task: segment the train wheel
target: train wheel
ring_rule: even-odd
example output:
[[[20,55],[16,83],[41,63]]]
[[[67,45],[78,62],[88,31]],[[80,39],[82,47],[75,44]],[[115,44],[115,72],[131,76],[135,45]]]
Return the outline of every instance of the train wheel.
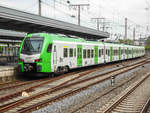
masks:
[[[65,66],[64,68],[64,72],[67,73],[69,70],[68,66]]]

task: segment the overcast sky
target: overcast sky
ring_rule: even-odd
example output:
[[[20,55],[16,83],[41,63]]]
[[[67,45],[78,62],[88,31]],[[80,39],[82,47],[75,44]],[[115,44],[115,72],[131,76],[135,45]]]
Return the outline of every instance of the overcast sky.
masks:
[[[99,16],[108,18],[109,19],[112,21],[117,22],[121,22],[121,24],[124,24],[124,18],[127,17],[130,25],[130,23],[135,23],[144,26],[149,22],[150,23],[148,18],[150,15],[150,9],[149,12],[144,9],[148,7],[146,4],[146,0],[74,0],[70,0],[71,3],[74,3],[79,2],[79,3],[88,1],[90,4],[90,12],[94,12],[92,13],[94,14],[90,15],[85,11],[82,11],[81,17],[83,20],[81,20],[81,24],[85,26],[87,26],[88,25],[96,28],[96,25],[90,23],[92,17],[99,17]],[[76,11],[71,11],[72,15],[74,12],[76,16],[75,18],[70,17],[70,9],[68,7],[66,8],[63,6],[57,6],[56,8],[55,15],[54,12],[53,6],[54,0],[41,0],[43,1],[42,8],[42,12],[44,16],[49,16],[49,15],[53,18],[77,24],[77,8]],[[38,0],[1,0],[0,3],[0,5],[7,6],[11,8],[15,8],[20,9],[24,11],[31,12],[37,14],[38,12]],[[117,31],[114,32],[118,32],[118,30],[119,29],[122,34],[124,33],[124,28],[122,28],[122,31],[120,28],[116,29],[116,24],[113,28]],[[133,28],[131,28],[130,36],[129,37],[133,34],[132,33]],[[65,2],[68,0],[56,0],[59,1]],[[46,3],[47,1],[48,5],[44,4],[45,1]],[[149,2],[150,4],[150,0],[147,0]],[[86,19],[88,20],[85,21],[85,18]]]
[[[121,13],[120,14],[136,22],[136,23],[141,24],[146,23],[147,20],[147,16],[148,12],[144,9],[149,6],[146,5],[146,4],[145,0],[103,0],[104,4],[105,2],[105,6],[107,5],[111,7],[111,5],[114,9],[119,10],[117,11]],[[150,0],[146,0],[149,1],[150,3]],[[100,0],[96,0],[98,1]]]
[[[147,6],[145,0],[88,0],[92,3],[98,6],[100,4],[102,6],[101,10],[101,14],[104,15],[106,9],[107,10],[111,10],[108,12],[117,13],[121,13],[119,14],[130,19],[134,21],[139,24],[145,24],[147,20],[147,14],[145,9]],[[28,10],[36,11],[38,9],[33,5],[37,6],[36,5],[38,1],[39,0],[1,0],[0,3],[1,4],[7,5],[6,4],[12,7],[16,7]],[[77,0],[69,0],[73,2],[75,1],[79,1]],[[150,0],[146,0],[149,1],[150,3]],[[44,0],[47,1],[49,0]],[[79,0],[82,1],[84,0]],[[94,10],[92,7],[91,8]],[[50,0],[52,1],[54,0]]]

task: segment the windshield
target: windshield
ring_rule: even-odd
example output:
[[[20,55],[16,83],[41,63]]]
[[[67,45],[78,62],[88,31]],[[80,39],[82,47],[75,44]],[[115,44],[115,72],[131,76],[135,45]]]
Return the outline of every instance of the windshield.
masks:
[[[43,42],[43,38],[29,38],[25,39],[25,40],[23,44],[21,53],[26,54],[32,55],[33,54],[37,54],[41,52]]]

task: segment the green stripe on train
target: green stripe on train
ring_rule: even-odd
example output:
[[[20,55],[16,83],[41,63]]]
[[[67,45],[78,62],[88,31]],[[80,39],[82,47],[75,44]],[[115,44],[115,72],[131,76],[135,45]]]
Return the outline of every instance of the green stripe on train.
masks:
[[[129,49],[127,47],[127,60],[129,57]]]
[[[121,58],[121,47],[119,47],[119,61]]]
[[[82,66],[82,45],[77,45],[77,66]]]
[[[132,59],[133,57],[133,52],[134,52],[132,47]]]
[[[94,63],[97,64],[98,64],[98,46],[94,46],[94,55],[95,53],[94,58]]]
[[[113,59],[113,47],[111,45],[110,50],[110,61],[114,60]]]

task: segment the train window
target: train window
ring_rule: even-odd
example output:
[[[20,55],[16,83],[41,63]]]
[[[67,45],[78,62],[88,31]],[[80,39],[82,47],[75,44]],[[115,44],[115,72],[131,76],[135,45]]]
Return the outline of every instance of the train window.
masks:
[[[110,56],[110,50],[108,50],[108,56]]]
[[[82,58],[82,49],[80,47],[80,58]]]
[[[79,48],[77,48],[77,56],[79,59]]]
[[[68,57],[68,49],[66,48],[64,48],[64,58],[67,57]]]
[[[76,48],[74,48],[74,57],[76,57]]]
[[[126,54],[128,54],[127,50],[128,51],[126,48]]]
[[[54,46],[54,52],[56,52],[56,46]]]
[[[118,54],[118,50],[116,50],[116,57]]]
[[[113,54],[115,57],[115,50],[113,50]]]
[[[90,58],[90,49],[88,49],[88,58]]]
[[[71,47],[69,50],[69,57],[73,57],[73,49]]]
[[[101,49],[99,49],[99,57],[101,57]]]
[[[86,49],[84,49],[83,52],[83,58],[86,58]]]
[[[49,44],[47,49],[47,53],[50,53],[52,50],[52,44]]]
[[[122,50],[122,54],[124,54],[123,48]]]
[[[43,38],[32,38],[34,39],[30,38],[26,38],[28,39],[25,39],[23,44],[21,53],[31,55],[36,54],[41,52],[43,44]]]
[[[91,57],[92,59],[94,55],[94,51],[92,50],[91,50]]]

